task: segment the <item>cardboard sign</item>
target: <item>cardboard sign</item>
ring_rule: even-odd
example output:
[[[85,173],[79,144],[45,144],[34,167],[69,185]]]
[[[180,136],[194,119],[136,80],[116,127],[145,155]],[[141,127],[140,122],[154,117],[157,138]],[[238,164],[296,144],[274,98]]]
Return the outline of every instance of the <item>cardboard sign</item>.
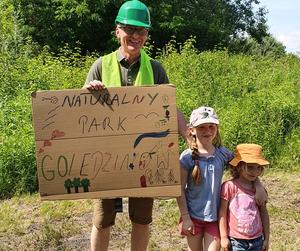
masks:
[[[96,198],[129,197],[163,197],[168,196],[175,197],[180,195],[180,176],[178,146],[178,136],[175,86],[170,85],[163,85],[151,87],[131,87],[109,88],[105,91],[95,91],[91,92],[85,89],[56,91],[40,91],[32,93],[33,122],[35,131],[36,152],[39,189],[42,200]]]

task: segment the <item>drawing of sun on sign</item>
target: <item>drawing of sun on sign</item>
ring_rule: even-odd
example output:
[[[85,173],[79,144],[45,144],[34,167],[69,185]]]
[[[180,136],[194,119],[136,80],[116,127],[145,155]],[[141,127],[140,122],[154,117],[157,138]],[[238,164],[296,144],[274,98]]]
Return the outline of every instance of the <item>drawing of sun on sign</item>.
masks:
[[[86,90],[42,91],[32,93],[33,121],[35,132],[37,167],[40,193],[42,200],[125,197],[175,197],[180,195],[180,180],[179,169],[177,117],[175,93],[175,88],[172,84],[152,87],[136,87],[108,88],[106,92],[90,92]]]

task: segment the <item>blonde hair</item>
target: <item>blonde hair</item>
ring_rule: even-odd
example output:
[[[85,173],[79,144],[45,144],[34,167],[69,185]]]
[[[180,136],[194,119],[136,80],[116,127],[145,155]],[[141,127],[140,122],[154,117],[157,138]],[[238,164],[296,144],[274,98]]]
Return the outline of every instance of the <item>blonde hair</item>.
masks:
[[[199,185],[201,182],[202,175],[201,174],[198,157],[199,153],[196,137],[196,135],[193,135],[191,132],[189,133],[190,141],[189,147],[192,151],[192,159],[193,159],[195,164],[191,173],[194,184]],[[219,128],[217,125],[217,133],[212,143],[217,148],[221,146],[222,146],[222,142],[219,130]]]

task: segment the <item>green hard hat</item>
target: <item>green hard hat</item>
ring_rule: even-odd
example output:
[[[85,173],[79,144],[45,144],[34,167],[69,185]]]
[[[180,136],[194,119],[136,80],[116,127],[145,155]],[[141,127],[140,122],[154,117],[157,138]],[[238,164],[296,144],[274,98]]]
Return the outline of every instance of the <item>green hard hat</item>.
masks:
[[[151,28],[150,13],[146,5],[141,2],[137,0],[131,0],[126,2],[120,7],[120,8],[117,16],[115,22],[127,25],[139,26],[147,28]]]

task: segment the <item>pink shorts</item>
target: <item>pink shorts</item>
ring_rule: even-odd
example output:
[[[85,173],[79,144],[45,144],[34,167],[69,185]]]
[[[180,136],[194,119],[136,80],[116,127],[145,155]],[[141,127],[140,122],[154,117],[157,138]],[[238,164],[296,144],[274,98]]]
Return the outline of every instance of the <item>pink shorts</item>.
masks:
[[[193,235],[203,235],[205,232],[214,237],[214,239],[220,239],[220,237],[218,223],[217,221],[213,222],[209,222],[203,221],[197,219],[191,218],[192,221],[194,225],[194,230]],[[182,218],[180,218],[179,225],[179,233],[186,236],[182,228]]]

